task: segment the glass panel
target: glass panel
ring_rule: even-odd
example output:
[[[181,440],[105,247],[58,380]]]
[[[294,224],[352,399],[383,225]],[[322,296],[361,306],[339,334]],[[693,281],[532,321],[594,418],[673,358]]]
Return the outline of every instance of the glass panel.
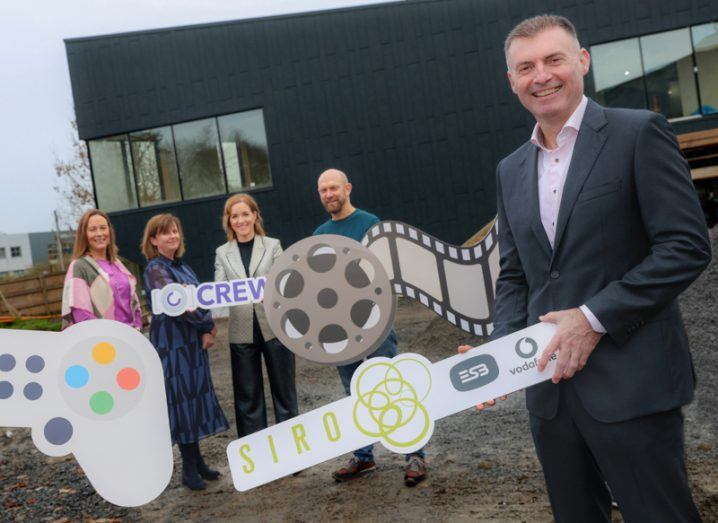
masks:
[[[7,248],[3,247],[1,248],[0,249],[0,259],[5,259],[6,257],[6,249]]]
[[[144,206],[162,202],[179,201],[181,197],[171,127],[164,127],[130,134],[134,164],[139,194],[140,205]]]
[[[226,193],[226,188],[222,167],[215,119],[211,118],[177,125],[173,127],[184,198],[188,199]]]
[[[133,171],[127,134],[102,139],[89,141],[89,147],[90,151],[96,191],[99,208],[104,211],[111,212],[137,207],[137,202]]]
[[[698,71],[698,80],[702,105],[701,109],[703,114],[709,114],[718,112],[718,23],[709,23],[703,25],[692,27],[693,41]]]
[[[271,186],[271,175],[268,154],[267,141],[262,109],[250,111],[219,117],[218,120],[230,193],[249,188]]]
[[[686,28],[643,37],[640,38],[648,95],[648,109],[663,113],[668,118],[699,114],[698,101],[693,67],[692,52],[689,30]]]
[[[607,106],[637,108],[646,108],[645,90],[643,80],[643,75],[638,38],[625,40],[598,45],[591,47],[592,65],[597,101],[602,104]]]

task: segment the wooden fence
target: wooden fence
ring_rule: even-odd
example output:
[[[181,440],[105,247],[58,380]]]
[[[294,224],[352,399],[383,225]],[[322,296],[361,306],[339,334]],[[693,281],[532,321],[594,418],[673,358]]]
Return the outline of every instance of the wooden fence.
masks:
[[[0,283],[0,316],[38,316],[59,315],[61,311],[63,284],[65,276],[63,272],[44,275],[18,278],[10,281]]]

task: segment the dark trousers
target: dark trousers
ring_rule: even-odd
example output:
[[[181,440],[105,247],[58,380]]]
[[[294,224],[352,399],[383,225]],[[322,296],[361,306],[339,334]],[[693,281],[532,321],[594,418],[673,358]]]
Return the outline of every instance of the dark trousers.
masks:
[[[683,417],[680,409],[673,410],[616,423],[603,423],[592,418],[584,409],[572,383],[561,381],[559,409],[556,418],[547,420],[531,415],[530,422],[536,450],[543,469],[553,513],[557,522],[611,522],[611,499],[605,483],[608,484],[626,522],[677,522],[700,521],[700,517],[694,504],[688,483],[684,459],[683,430]]]
[[[230,344],[232,373],[237,431],[240,438],[267,427],[267,419],[261,363],[263,355],[267,371],[275,414],[276,424],[298,415],[298,408],[295,381],[295,357],[277,338],[265,342],[260,336],[256,343],[248,344]]]

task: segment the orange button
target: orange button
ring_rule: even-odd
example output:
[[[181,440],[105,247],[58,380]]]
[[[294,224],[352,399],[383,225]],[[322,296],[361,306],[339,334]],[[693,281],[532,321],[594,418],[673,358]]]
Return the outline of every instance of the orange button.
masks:
[[[97,363],[102,365],[106,365],[114,361],[116,354],[116,349],[111,343],[107,342],[100,342],[93,347],[92,352],[92,357]]]

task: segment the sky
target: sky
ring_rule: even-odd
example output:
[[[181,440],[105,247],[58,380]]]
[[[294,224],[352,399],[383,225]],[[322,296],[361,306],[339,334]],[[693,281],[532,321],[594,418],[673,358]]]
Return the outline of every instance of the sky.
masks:
[[[52,186],[56,180],[54,165],[56,158],[68,160],[72,158],[72,121],[74,117],[73,102],[64,43],[64,39],[185,25],[224,21],[369,4],[381,3],[385,0],[61,0],[0,0],[0,233],[19,233],[53,230],[52,211],[62,206]]]

